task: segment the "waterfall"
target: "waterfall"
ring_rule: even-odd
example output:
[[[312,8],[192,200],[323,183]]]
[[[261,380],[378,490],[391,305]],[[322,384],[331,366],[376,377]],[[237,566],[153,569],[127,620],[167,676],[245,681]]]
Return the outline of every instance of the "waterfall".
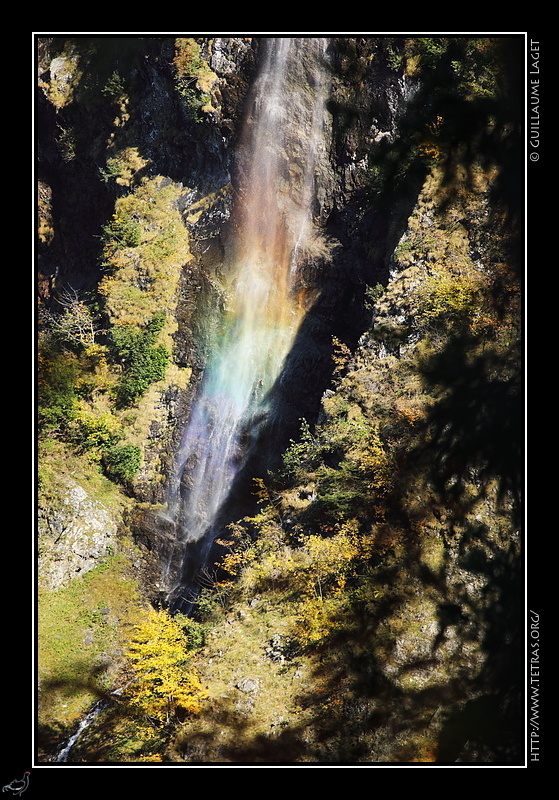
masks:
[[[104,710],[107,705],[106,701],[100,699],[93,707],[85,717],[80,722],[77,729],[69,738],[66,743],[52,760],[54,762],[63,763],[68,761],[71,750],[85,729],[90,726],[99,714]]]
[[[229,254],[224,269],[224,308],[212,344],[204,375],[177,455],[169,492],[167,518],[174,523],[175,555],[169,558],[163,580],[170,596],[180,590],[180,577],[175,576],[177,552],[185,559],[194,545],[198,554],[189,556],[203,563],[213,542],[212,526],[244,462],[250,437],[267,415],[268,396],[293,343],[302,320],[314,296],[304,277],[304,266],[319,238],[315,221],[317,198],[317,178],[326,160],[327,38],[278,38],[265,41],[261,71],[256,79],[238,153],[239,182]]]

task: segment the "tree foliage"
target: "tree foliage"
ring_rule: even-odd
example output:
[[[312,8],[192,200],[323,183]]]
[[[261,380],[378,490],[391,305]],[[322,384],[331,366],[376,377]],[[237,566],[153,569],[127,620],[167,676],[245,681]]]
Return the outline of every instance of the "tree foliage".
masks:
[[[323,522],[347,521],[359,515],[366,518],[378,512],[379,502],[390,483],[390,463],[376,423],[357,405],[336,395],[323,400],[326,416],[324,423],[312,433],[308,424],[303,420],[300,439],[291,443],[283,458],[284,469],[281,477],[292,483],[313,483],[316,497],[307,514]]]
[[[78,360],[74,354],[54,350],[49,347],[39,349],[38,360],[38,421],[40,430],[51,433],[55,430],[63,430],[67,428],[75,412],[77,399],[76,388],[79,372]]]
[[[131,482],[136,475],[140,467],[142,454],[140,446],[131,443],[125,444],[120,444],[114,443],[107,447],[103,454],[102,460],[106,472],[109,478],[120,483],[126,484]]]
[[[121,211],[117,211],[103,229],[103,238],[107,255],[121,248],[127,248],[136,247],[140,244],[142,239],[141,228],[138,222]]]
[[[173,62],[177,90],[185,102],[185,108],[189,117],[196,122],[200,120],[200,112],[204,104],[209,101],[209,96],[200,90],[201,82],[203,83],[203,76],[208,68],[201,54],[200,45],[194,38],[178,37],[175,43],[175,54]]]
[[[61,292],[57,298],[58,303],[62,310],[58,313],[52,313],[49,319],[53,337],[63,345],[68,345],[79,350],[94,346],[96,342],[96,337],[100,330],[98,321],[91,305],[72,287],[68,287]]]
[[[166,368],[169,361],[169,354],[165,346],[156,344],[156,338],[164,323],[165,316],[157,313],[145,327],[141,329],[131,325],[123,325],[115,326],[112,330],[112,339],[124,370],[117,392],[117,404],[122,407],[132,404],[152,383],[162,379],[165,375]]]
[[[206,694],[196,674],[187,668],[189,654],[189,643],[179,621],[175,620],[167,611],[148,610],[136,628],[128,647],[127,653],[133,677],[127,691],[127,697],[132,706],[153,720],[165,724],[180,716],[199,713]]]

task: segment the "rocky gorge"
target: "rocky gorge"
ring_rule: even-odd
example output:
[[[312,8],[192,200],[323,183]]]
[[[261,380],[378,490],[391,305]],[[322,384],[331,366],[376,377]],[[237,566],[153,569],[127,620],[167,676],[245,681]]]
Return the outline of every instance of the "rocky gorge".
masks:
[[[522,322],[522,36],[334,36],[325,45],[328,95],[321,106],[327,138],[313,172],[312,222],[318,234],[307,245],[296,288],[312,297],[270,393],[270,415],[242,439],[243,463],[227,499],[209,561],[195,574],[199,592],[192,614],[175,613],[186,642],[182,672],[191,678],[191,701],[163,717],[126,689],[134,684],[134,631],[141,631],[151,613],[168,614],[163,574],[177,548],[167,495],[181,443],[215,351],[216,331],[232,303],[227,271],[252,156],[245,148],[244,124],[267,47],[266,37],[90,36],[44,36],[37,38],[37,340],[38,454],[37,575],[38,641],[37,760],[48,764],[97,699],[110,701],[72,748],[69,758],[75,764],[522,764],[523,755],[523,611],[521,326]],[[293,138],[284,145],[281,185],[283,203],[303,166]],[[300,125],[312,79],[290,111]]]

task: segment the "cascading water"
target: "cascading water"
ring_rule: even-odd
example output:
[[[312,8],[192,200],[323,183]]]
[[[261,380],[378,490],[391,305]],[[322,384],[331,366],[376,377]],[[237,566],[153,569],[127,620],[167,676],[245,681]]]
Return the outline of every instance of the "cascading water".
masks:
[[[225,305],[200,388],[177,456],[169,492],[168,517],[174,524],[175,552],[169,559],[163,580],[168,602],[184,593],[184,559],[196,560],[195,568],[203,567],[214,539],[213,525],[243,463],[247,439],[267,414],[267,395],[277,378],[313,296],[302,281],[302,267],[316,237],[312,206],[316,203],[316,177],[325,162],[326,101],[328,88],[326,61],[327,39],[317,38],[280,38],[266,41],[262,68],[256,83],[239,155],[240,182],[230,258],[225,266]]]

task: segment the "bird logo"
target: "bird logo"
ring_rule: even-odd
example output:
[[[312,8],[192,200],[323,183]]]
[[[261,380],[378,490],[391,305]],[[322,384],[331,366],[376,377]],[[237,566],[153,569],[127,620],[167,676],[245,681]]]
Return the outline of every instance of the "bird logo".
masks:
[[[11,791],[14,796],[19,796],[28,788],[29,782],[30,772],[26,771],[24,774],[22,779],[18,780],[14,780],[10,783],[3,786],[2,791]]]

